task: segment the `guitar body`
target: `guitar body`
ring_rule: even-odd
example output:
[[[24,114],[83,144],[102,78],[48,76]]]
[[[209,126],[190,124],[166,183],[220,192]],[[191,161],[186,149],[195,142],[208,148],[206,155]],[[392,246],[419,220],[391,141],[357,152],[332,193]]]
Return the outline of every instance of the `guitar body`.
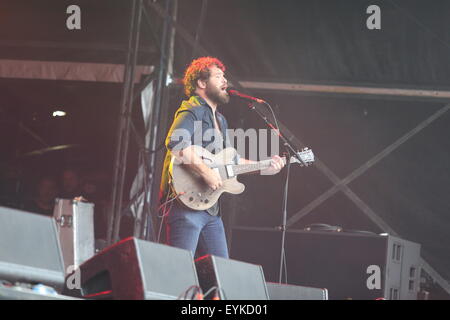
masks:
[[[241,194],[245,189],[245,185],[238,181],[236,176],[229,178],[226,173],[225,166],[234,164],[233,160],[238,152],[232,148],[226,148],[217,154],[213,154],[199,146],[193,145],[196,154],[200,156],[205,164],[211,168],[219,171],[222,178],[222,186],[218,189],[214,191],[206,184],[202,177],[173,157],[170,167],[170,172],[172,181],[171,185],[175,193],[179,195],[178,199],[186,206],[194,210],[205,210],[211,208],[218,200],[222,193],[227,192],[233,194]]]

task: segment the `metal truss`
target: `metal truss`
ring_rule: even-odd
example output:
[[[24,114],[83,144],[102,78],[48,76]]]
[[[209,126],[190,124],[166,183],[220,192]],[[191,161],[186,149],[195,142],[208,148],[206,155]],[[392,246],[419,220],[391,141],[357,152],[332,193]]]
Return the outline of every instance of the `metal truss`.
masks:
[[[129,40],[125,68],[124,84],[122,94],[121,107],[117,137],[116,150],[114,166],[110,216],[108,220],[107,241],[108,246],[119,240],[119,234],[122,216],[124,211],[134,204],[137,199],[132,199],[124,209],[123,202],[124,186],[127,163],[127,156],[131,130],[134,134],[135,140],[139,147],[144,171],[144,187],[143,208],[135,218],[134,236],[141,238],[152,238],[151,234],[152,229],[147,226],[151,223],[150,202],[152,195],[152,182],[154,177],[155,155],[156,142],[160,112],[162,105],[169,61],[167,55],[170,33],[168,29],[169,25],[166,19],[163,24],[163,33],[160,46],[160,57],[159,64],[156,70],[156,79],[151,75],[142,81],[141,85],[136,91],[133,80],[135,76],[137,60],[140,44],[140,35],[141,25],[143,16],[151,27],[149,16],[143,0],[132,0],[132,7],[129,34]],[[131,120],[131,115],[133,103],[139,96],[141,92],[152,80],[155,80],[155,95],[148,127],[145,132],[150,132],[149,141],[139,135]],[[164,12],[169,17],[170,8],[176,0],[167,0]]]

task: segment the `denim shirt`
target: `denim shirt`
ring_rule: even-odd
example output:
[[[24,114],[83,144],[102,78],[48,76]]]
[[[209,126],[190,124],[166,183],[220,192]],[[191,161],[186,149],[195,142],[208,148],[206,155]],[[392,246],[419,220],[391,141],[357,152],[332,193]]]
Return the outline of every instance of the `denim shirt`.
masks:
[[[180,108],[175,112],[174,120],[166,138],[165,144],[168,151],[165,157],[162,175],[160,191],[160,203],[164,201],[170,191],[169,182],[169,167],[172,156],[170,151],[175,151],[182,150],[191,145],[200,145],[215,155],[225,148],[232,147],[227,133],[228,125],[225,117],[216,110],[216,118],[221,131],[219,133],[215,127],[213,109],[209,106],[205,100],[198,96],[193,96],[188,100],[184,100],[181,104]],[[217,204],[206,210],[211,215],[219,215],[219,204]],[[208,132],[211,134],[204,134],[210,130],[215,130]],[[234,161],[238,163],[238,157]]]

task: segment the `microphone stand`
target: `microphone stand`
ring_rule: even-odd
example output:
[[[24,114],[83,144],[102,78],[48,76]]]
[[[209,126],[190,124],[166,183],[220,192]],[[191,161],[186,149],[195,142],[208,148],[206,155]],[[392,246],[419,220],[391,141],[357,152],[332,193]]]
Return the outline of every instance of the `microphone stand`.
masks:
[[[282,213],[282,224],[278,228],[281,232],[281,247],[280,260],[279,279],[278,283],[282,283],[283,265],[286,267],[287,263],[285,253],[285,240],[286,234],[287,212],[288,189],[289,183],[289,178],[291,162],[290,161],[290,153],[288,148],[286,148],[287,152],[286,172],[285,183],[285,187],[283,192]],[[287,271],[285,276],[287,284]]]
[[[292,154],[298,159],[300,163],[306,166],[305,162],[301,158],[296,151],[293,146],[271,122],[267,118],[264,114],[253,105],[253,103],[249,103],[248,105],[250,109],[256,112],[263,120],[267,125],[269,127],[277,132],[277,134],[282,141],[287,153],[286,162],[287,169],[285,181],[285,185],[283,197],[282,214],[282,223],[277,229],[281,231],[281,251],[279,275],[279,284],[282,280],[283,269],[283,265],[286,266],[285,253],[285,239],[286,235],[287,213],[288,187],[289,182],[290,164],[291,166],[290,158]]]

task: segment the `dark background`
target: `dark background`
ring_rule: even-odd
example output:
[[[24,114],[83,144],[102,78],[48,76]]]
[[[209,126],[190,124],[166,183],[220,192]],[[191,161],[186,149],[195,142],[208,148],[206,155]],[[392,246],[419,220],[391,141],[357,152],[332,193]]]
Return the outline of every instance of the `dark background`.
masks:
[[[450,86],[450,24],[448,18],[450,2],[443,0],[315,1],[229,1],[209,0],[199,43],[212,55],[222,59],[234,79],[277,82],[364,85],[378,87],[436,89],[448,90]],[[122,85],[90,82],[0,79],[0,127],[1,197],[3,205],[16,206],[30,191],[31,182],[44,172],[55,172],[70,164],[87,171],[102,172],[111,177]],[[450,212],[449,191],[450,153],[449,136],[450,114],[446,113],[348,185],[368,206],[402,237],[421,244],[423,257],[445,278],[450,279]],[[346,176],[445,105],[446,101],[339,96],[252,90],[251,93],[270,102],[280,120],[303,142],[341,179]],[[125,63],[125,52],[118,50],[89,49],[89,45],[109,44],[126,47],[130,10],[130,1],[55,1],[0,1],[0,59]],[[280,224],[283,174],[268,177],[248,176],[239,179],[247,185],[246,192],[233,200],[237,209],[234,218],[224,216],[229,231],[233,225],[271,228]],[[290,228],[301,229],[312,223],[325,223],[345,228],[381,232],[344,193],[338,192]],[[316,168],[301,168],[292,166],[288,207],[288,219],[334,184]],[[139,64],[158,64],[158,42],[161,36],[161,20],[151,9],[152,28],[142,28],[142,45],[149,49],[139,55]],[[235,100],[221,110],[227,117],[231,127],[264,128],[262,121]],[[193,35],[197,30],[202,4],[201,0],[179,1],[177,22]],[[191,44],[176,35],[174,77],[179,77],[195,55]],[[22,155],[43,147],[19,127],[20,121],[38,134],[50,145],[77,144],[77,148],[28,157]],[[82,9],[82,30],[70,31],[65,28],[66,7],[77,3]],[[365,9],[373,3],[381,7],[381,30],[367,30]],[[182,96],[181,89],[173,84],[167,109],[169,124]],[[132,142],[127,171],[128,186],[133,177],[137,163],[136,147]],[[68,112],[65,118],[50,117],[56,106]],[[111,181],[106,180],[103,187],[109,192]],[[133,117],[139,122],[139,105]],[[71,44],[75,47],[61,48],[60,44]],[[16,192],[18,182],[21,186],[21,193]]]

